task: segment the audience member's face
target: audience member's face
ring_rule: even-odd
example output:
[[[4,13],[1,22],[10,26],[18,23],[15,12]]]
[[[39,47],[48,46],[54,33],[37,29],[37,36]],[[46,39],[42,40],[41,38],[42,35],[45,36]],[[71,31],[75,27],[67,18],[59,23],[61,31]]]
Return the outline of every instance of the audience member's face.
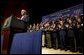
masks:
[[[79,26],[81,25],[77,24],[77,28],[81,27]]]
[[[44,26],[47,27],[49,26],[49,22],[47,22],[47,24],[46,22]]]
[[[63,25],[63,21],[60,21],[60,24]]]
[[[43,24],[41,22],[40,26],[43,27]]]
[[[70,20],[68,20],[71,25],[72,21],[69,19]]]
[[[32,25],[30,25],[30,28],[32,28]]]
[[[74,20],[72,24],[74,27],[76,25],[76,21]]]
[[[78,18],[77,20],[80,24],[81,21],[82,20]]]
[[[55,22],[56,21],[52,21],[53,25]]]
[[[32,25],[35,26],[35,24]]]
[[[39,26],[39,24],[36,25]]]
[[[65,27],[67,27],[68,29],[69,25],[68,22],[67,24],[66,22]]]
[[[83,19],[83,15],[81,18]]]
[[[66,19],[68,23],[69,19],[69,18]]]
[[[61,28],[61,26],[62,25],[58,24],[58,27]]]

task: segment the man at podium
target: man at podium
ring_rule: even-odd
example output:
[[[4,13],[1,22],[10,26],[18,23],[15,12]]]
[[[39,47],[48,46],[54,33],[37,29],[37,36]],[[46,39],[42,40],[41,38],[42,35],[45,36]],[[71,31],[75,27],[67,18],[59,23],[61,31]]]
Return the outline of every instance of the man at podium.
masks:
[[[20,18],[15,17],[17,16],[12,15],[5,20],[2,30],[3,32],[3,43],[2,47],[3,45],[2,49],[2,53],[6,53],[6,54],[10,53],[11,44],[12,44],[13,37],[15,33],[26,32],[27,31],[27,27],[29,23],[29,16],[27,15],[27,11],[22,9],[21,12],[22,17]]]
[[[27,11],[23,9],[22,8],[21,13],[22,17],[21,18],[15,17],[17,16],[12,15],[5,20],[4,24],[2,29],[7,28],[14,27],[12,28],[24,29],[26,31],[27,31],[27,27],[29,24],[29,15],[27,15]]]
[[[29,24],[29,15],[27,15],[27,11],[23,9],[22,8],[21,13],[22,17],[20,18],[18,18],[26,23],[26,26],[30,25]]]
[[[21,12],[22,17],[19,19],[25,21],[23,22],[28,22],[29,20],[29,15],[27,15],[27,11],[23,9],[22,8]]]

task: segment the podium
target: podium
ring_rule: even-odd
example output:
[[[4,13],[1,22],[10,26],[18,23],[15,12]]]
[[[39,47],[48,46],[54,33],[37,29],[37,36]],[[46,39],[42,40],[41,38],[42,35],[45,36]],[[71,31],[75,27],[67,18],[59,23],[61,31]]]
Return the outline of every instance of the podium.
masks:
[[[13,37],[14,34],[17,33],[26,32],[26,23],[23,21],[16,18],[18,17],[16,17],[12,15],[6,19],[2,28],[3,41],[2,50],[2,54],[9,54],[10,50]]]

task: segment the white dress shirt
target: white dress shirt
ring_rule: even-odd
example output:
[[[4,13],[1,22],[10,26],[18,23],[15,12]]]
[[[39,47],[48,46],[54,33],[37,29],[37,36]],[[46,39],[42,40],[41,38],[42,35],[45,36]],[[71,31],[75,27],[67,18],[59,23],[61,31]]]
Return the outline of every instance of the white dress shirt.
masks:
[[[21,18],[21,21],[24,17],[23,15]]]

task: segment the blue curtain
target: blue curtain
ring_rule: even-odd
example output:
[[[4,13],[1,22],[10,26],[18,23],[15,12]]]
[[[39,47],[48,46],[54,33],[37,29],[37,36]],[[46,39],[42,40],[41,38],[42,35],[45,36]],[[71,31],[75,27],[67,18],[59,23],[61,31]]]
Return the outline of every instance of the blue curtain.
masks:
[[[15,34],[13,40],[11,48],[10,54],[41,54],[41,38],[42,34],[41,36],[41,31],[33,31],[35,32],[31,32],[21,33]]]

